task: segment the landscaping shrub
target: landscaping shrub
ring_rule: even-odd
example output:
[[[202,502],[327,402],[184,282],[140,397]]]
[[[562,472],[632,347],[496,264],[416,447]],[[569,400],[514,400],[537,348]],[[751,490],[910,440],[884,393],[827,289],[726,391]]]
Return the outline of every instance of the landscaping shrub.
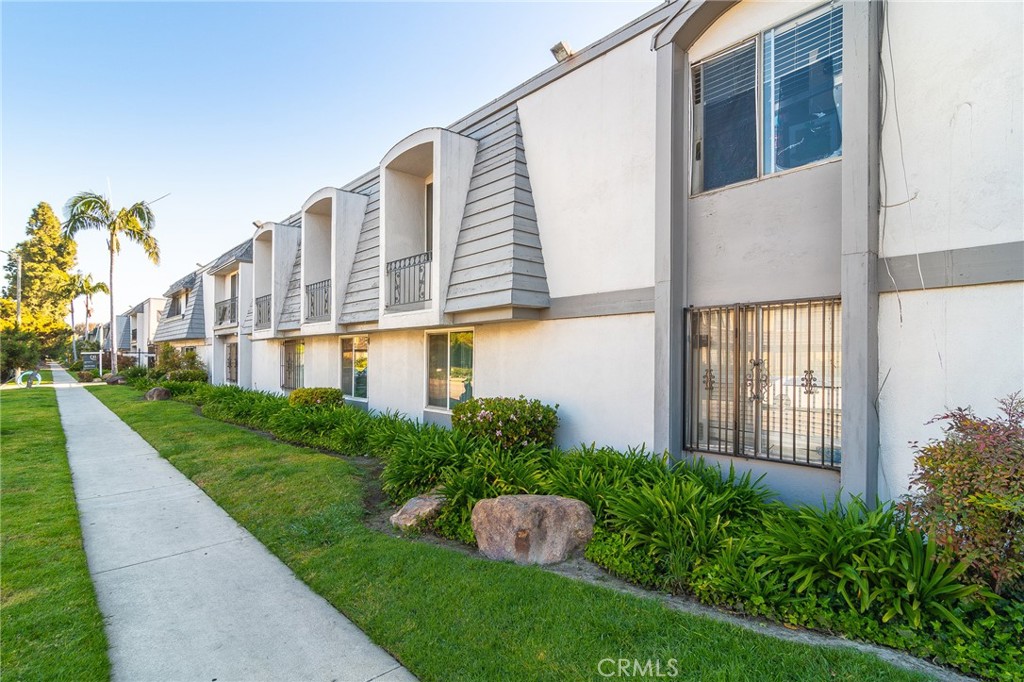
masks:
[[[82,360],[78,360],[71,363],[65,368],[67,372],[72,372],[76,373],[84,369],[84,363]]]
[[[398,435],[391,448],[391,452],[381,477],[383,491],[394,503],[401,504],[415,496],[426,492],[437,486],[446,467],[460,469],[466,464],[471,453],[481,445],[478,439],[460,432],[450,431],[435,425],[427,425]]]
[[[205,391],[209,389],[210,385],[204,382],[183,381],[163,380],[159,385],[167,389],[173,398],[187,402],[200,405],[202,404]]]
[[[657,562],[651,552],[637,547],[628,547],[624,535],[606,530],[599,526],[595,528],[594,535],[585,550],[585,558],[603,567],[615,576],[648,588],[661,588],[665,580],[658,568]]]
[[[630,486],[644,482],[655,482],[669,475],[664,458],[654,457],[643,448],[630,449],[623,453],[611,448],[597,448],[593,445],[578,447],[563,454],[550,474],[549,493],[581,500],[589,505],[599,523],[604,520],[608,497]]]
[[[182,369],[168,371],[165,378],[170,381],[185,382],[207,382],[208,378],[207,371],[200,369]]]
[[[552,407],[521,396],[517,398],[496,397],[492,398],[474,398],[455,406],[452,411],[452,428],[471,435],[485,438],[505,447],[514,447],[524,445],[537,445],[553,448],[558,424],[557,405]]]
[[[370,424],[367,436],[367,447],[372,454],[383,459],[388,458],[396,441],[402,436],[411,434],[422,428],[418,423],[406,417],[401,413],[396,411],[386,411],[382,413],[375,413],[374,418]]]
[[[119,373],[127,380],[133,380],[146,377],[148,373],[148,369],[141,366],[132,366],[123,369],[119,369]]]
[[[934,419],[946,422],[943,439],[934,439],[916,449],[915,469],[911,484],[919,491],[907,500],[912,524],[954,557],[970,562],[969,576],[1000,594],[1024,597],[1024,440],[1024,397],[1016,393],[1000,401],[1002,417],[979,419],[971,409],[959,408]]]
[[[235,388],[221,393],[216,399],[205,402],[202,407],[202,414],[208,417],[268,431],[271,420],[276,413],[288,406],[287,398],[276,394]]]
[[[288,397],[288,401],[291,406],[336,406],[344,404],[344,394],[342,390],[334,388],[316,387],[318,388],[300,388],[294,389]]]
[[[88,383],[93,381],[96,377],[94,373],[90,371],[81,371],[77,373],[77,378],[78,382],[84,383]]]
[[[558,457],[550,450],[536,445],[508,448],[487,440],[480,440],[476,443],[467,440],[467,452],[458,454],[464,457],[464,465],[441,467],[439,492],[447,499],[433,526],[441,535],[470,544],[476,544],[471,522],[473,506],[480,500],[506,495],[546,493],[550,487],[550,472],[553,467],[552,457]]]
[[[341,406],[318,407],[314,406],[294,406],[289,404],[276,412],[269,420],[270,431],[281,439],[307,446],[323,448],[342,454],[355,456],[367,454],[366,438],[373,418],[366,412],[356,408]]]

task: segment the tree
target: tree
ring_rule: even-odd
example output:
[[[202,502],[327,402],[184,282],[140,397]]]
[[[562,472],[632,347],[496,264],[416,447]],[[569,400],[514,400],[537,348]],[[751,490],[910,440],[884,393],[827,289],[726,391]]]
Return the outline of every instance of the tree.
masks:
[[[38,318],[64,319],[67,313],[69,298],[66,285],[70,277],[69,271],[74,267],[77,259],[77,244],[62,232],[61,223],[48,203],[40,202],[33,210],[26,227],[27,239],[16,245],[12,251],[22,255],[22,309],[31,311]],[[13,298],[16,286],[17,271],[16,258],[12,252],[5,267],[7,283],[6,298]]]
[[[85,295],[85,310],[86,314],[84,328],[87,332],[89,319],[92,312],[91,298],[98,293],[109,293],[109,288],[104,282],[94,282],[91,274],[83,275],[79,272],[71,276],[68,282],[68,292],[71,297],[70,305],[72,329],[77,332],[74,316],[74,300]],[[73,359],[77,361],[78,357],[77,346],[75,342],[75,336],[72,336]]]
[[[156,218],[147,202],[137,202],[126,208],[114,209],[106,197],[92,192],[83,192],[71,198],[66,207],[68,218],[65,224],[65,234],[72,239],[81,231],[95,229],[106,232],[109,257],[109,278],[108,282],[111,328],[116,330],[116,319],[114,297],[114,270],[115,256],[120,252],[121,241],[125,240],[139,244],[152,262],[159,265],[159,246],[153,234]],[[112,356],[112,372],[117,372],[116,351]]]

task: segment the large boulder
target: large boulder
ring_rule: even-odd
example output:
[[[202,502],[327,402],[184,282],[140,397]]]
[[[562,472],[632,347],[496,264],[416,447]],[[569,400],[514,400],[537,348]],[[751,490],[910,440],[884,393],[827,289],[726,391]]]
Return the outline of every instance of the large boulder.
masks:
[[[410,499],[401,509],[390,517],[390,524],[401,531],[411,531],[418,528],[438,515],[445,502],[445,497],[438,495],[427,494]]]
[[[471,521],[480,551],[489,558],[495,560],[511,560],[521,564],[550,564],[564,561],[585,547],[593,535],[595,518],[587,505],[581,501],[557,496],[529,495],[515,495],[481,500],[474,506]]]
[[[115,374],[113,375],[109,375],[104,378],[105,382],[109,385],[123,385],[127,383],[125,378],[119,374]]]
[[[156,401],[169,400],[172,396],[169,390],[160,386],[158,386],[151,389],[145,394],[144,399],[148,401]]]

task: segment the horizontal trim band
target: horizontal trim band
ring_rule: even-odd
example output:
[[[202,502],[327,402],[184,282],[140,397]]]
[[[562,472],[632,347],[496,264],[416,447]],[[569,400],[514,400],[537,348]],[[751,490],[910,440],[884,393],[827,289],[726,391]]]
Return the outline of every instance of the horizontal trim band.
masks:
[[[936,288],[955,287],[1024,281],[1024,241],[1013,242],[899,256],[879,259],[877,270],[878,292],[883,293]]]

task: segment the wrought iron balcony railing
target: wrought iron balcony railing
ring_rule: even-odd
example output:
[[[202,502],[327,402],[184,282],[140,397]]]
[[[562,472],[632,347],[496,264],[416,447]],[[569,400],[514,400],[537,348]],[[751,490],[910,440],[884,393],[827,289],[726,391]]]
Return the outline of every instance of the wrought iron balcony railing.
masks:
[[[306,294],[305,321],[316,321],[329,319],[331,312],[330,298],[331,286],[331,280],[327,279],[322,281],[306,285]]]
[[[233,297],[226,300],[220,301],[215,304],[215,325],[218,326],[237,323],[237,309],[238,297]]]
[[[386,268],[388,280],[387,303],[388,307],[424,302],[430,300],[430,285],[432,252],[426,252],[386,263]]]
[[[269,329],[271,326],[271,302],[272,296],[269,294],[262,296],[256,297],[254,304],[254,329],[258,330]]]

